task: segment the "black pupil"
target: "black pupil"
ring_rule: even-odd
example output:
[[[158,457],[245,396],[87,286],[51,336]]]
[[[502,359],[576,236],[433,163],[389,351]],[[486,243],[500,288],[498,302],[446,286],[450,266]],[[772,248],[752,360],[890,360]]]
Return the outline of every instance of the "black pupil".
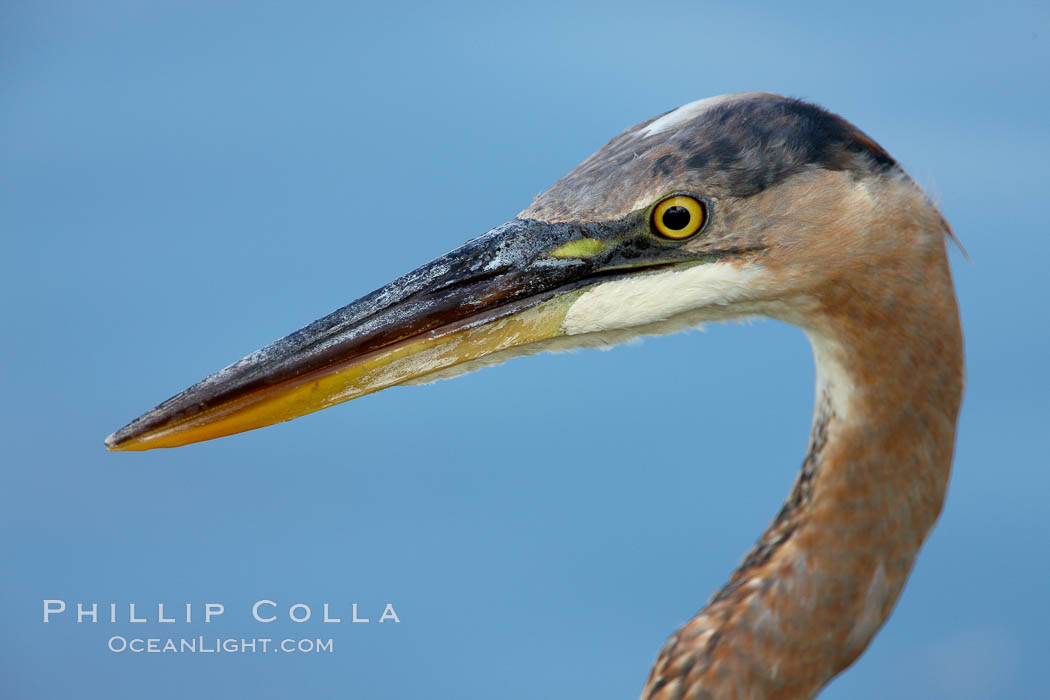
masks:
[[[691,216],[688,210],[681,206],[672,206],[663,213],[662,222],[667,229],[678,231],[684,229],[690,222]]]

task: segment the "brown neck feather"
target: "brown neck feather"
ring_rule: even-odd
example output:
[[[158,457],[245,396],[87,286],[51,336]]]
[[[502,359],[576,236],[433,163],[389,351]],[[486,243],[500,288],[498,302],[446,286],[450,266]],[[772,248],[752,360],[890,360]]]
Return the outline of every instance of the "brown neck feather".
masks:
[[[943,223],[931,205],[919,215],[897,221],[893,235],[908,245],[909,256],[843,266],[839,275],[824,273],[819,287],[808,291],[804,311],[788,315],[810,335],[818,368],[817,398],[809,450],[788,501],[723,589],[667,642],[641,696],[646,699],[685,698],[745,698],[791,699],[812,697],[859,656],[893,609],[921,545],[940,512],[948,481],[963,383],[962,339],[952,282],[945,252]]]

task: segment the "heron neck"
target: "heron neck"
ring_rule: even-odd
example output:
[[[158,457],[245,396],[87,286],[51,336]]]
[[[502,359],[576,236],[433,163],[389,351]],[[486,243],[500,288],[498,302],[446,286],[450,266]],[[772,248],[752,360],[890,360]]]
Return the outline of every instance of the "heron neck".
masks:
[[[765,698],[809,698],[860,655],[892,610],[921,545],[940,512],[948,481],[962,388],[962,339],[950,274],[942,248],[940,257],[916,261],[912,284],[901,283],[887,298],[884,279],[857,280],[824,286],[803,319],[794,319],[810,336],[817,367],[817,389],[813,425],[807,454],[787,502],[723,589],[669,641],[656,664],[643,698],[664,698],[661,688],[682,687],[710,692],[710,698],[753,696],[726,689],[726,683]]]

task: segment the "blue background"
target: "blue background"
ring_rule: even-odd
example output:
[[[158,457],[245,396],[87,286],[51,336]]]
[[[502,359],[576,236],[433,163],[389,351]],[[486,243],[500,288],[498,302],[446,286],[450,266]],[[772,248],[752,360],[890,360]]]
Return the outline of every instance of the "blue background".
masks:
[[[973,260],[952,252],[966,334],[969,381],[948,503],[894,615],[859,663],[827,688],[825,698],[1028,698],[1044,693],[1050,585],[1048,495],[1047,157],[1050,152],[1050,10],[1045,2],[947,3],[571,3],[39,3],[5,3],[0,11],[0,198],[4,460],[0,493],[0,696],[7,698],[283,697],[436,698],[636,697],[663,640],[720,586],[787,495],[805,448],[812,402],[813,363],[802,332],[773,322],[722,326],[616,349],[531,358],[428,387],[398,388],[278,427],[173,451],[108,455],[100,443],[109,432],[204,375],[511,217],[564,172],[624,128],[689,100],[730,91],[767,90],[814,100],[846,116],[881,142],[938,201]],[[112,635],[334,638],[334,654],[140,655],[109,653],[105,641]],[[228,612],[211,625],[41,623],[43,598],[140,605],[224,602]],[[258,599],[332,605],[342,624],[249,623],[250,604]],[[374,624],[385,602],[394,602],[401,624]],[[368,626],[347,623],[351,601],[374,619]]]

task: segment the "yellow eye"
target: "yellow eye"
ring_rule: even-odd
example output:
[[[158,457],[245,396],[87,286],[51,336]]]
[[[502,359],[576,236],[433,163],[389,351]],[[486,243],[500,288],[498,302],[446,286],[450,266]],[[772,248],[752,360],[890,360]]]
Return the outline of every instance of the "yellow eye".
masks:
[[[702,202],[692,197],[684,195],[676,195],[663,200],[654,208],[652,218],[652,226],[659,235],[674,240],[683,240],[696,234],[704,225],[706,218],[706,207]]]

